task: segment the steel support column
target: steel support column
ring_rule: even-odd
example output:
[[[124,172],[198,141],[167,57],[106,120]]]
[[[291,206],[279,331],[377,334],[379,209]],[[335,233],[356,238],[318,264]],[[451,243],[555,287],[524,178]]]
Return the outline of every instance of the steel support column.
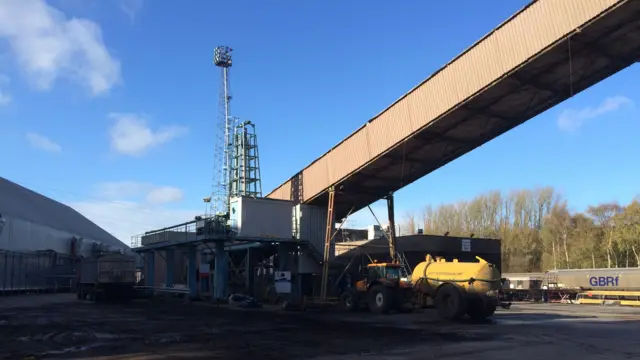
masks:
[[[155,255],[153,251],[149,251],[144,254],[146,261],[146,265],[145,284],[146,286],[153,287],[155,286]]]
[[[228,263],[227,253],[223,241],[215,242],[215,260],[214,283],[214,292],[213,296],[214,300],[221,300],[226,298],[228,275],[229,261]]]
[[[194,245],[189,247],[187,251],[188,253],[188,273],[187,280],[188,278],[189,297],[193,299],[197,297],[198,291],[198,283],[197,279],[198,275],[197,273],[198,269],[197,258],[197,246]]]
[[[174,285],[174,277],[175,273],[174,269],[175,255],[174,249],[168,249],[165,251],[166,269],[166,275],[165,286],[168,287],[173,287]]]
[[[394,196],[392,191],[386,197],[388,214],[389,228],[389,249],[391,257],[392,262],[398,263],[398,259],[396,245],[396,235],[395,224],[394,201]],[[413,234],[414,229],[410,229],[410,233],[409,235]]]
[[[323,257],[323,265],[321,283],[321,296],[320,294],[321,301],[325,301],[327,294],[328,277],[331,245],[333,235],[334,221],[334,208],[335,190],[333,186],[329,190],[328,198],[327,219],[325,238],[324,250]]]
[[[255,266],[257,258],[257,254],[258,252],[256,248],[247,248],[246,252],[247,250],[245,265],[245,293],[251,296],[255,296],[254,292],[255,288]]]

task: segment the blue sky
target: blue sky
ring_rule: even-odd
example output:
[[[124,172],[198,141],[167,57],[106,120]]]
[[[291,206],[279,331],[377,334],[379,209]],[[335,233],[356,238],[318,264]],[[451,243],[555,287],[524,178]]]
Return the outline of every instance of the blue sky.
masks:
[[[4,155],[0,175],[69,204],[128,243],[129,235],[183,221],[204,210],[201,199],[211,191],[219,70],[211,64],[213,48],[219,44],[234,47],[234,65],[232,69],[233,114],[257,123],[264,193],[286,180],[527,3],[521,0],[436,2],[340,1],[180,1],[120,0],[11,0],[0,3],[0,150]],[[625,203],[640,192],[640,171],[635,165],[640,152],[638,112],[640,68],[636,65],[610,78],[397,193],[398,214],[420,210],[426,205],[458,201],[492,189],[506,190],[551,185],[561,191],[575,210],[583,210],[588,204],[614,200]],[[563,114],[587,119],[570,132],[558,125]],[[364,212],[353,219],[362,227],[374,221]]]

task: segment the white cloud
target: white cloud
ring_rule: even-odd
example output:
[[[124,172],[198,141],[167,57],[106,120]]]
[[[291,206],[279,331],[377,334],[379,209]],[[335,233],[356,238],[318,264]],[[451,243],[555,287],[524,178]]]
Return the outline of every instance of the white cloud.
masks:
[[[147,124],[146,119],[139,115],[130,113],[113,113],[108,116],[116,122],[110,130],[110,136],[111,148],[119,153],[132,156],[138,156],[142,155],[152,148],[161,145],[187,133],[188,128],[180,126],[173,126],[161,127],[156,130],[152,130]]]
[[[55,142],[51,140],[45,136],[35,133],[26,133],[26,137],[31,146],[35,148],[43,150],[47,152],[56,153],[60,153],[62,150],[61,146]]]
[[[42,90],[49,90],[57,78],[66,77],[88,87],[93,95],[104,94],[120,82],[120,62],[110,54],[105,45],[99,25],[87,19],[79,18],[68,19],[61,11],[49,5],[43,0],[1,0],[0,5],[0,39],[5,39],[21,68],[35,87]]]
[[[121,181],[119,182],[107,182],[99,184],[95,187],[94,199],[88,200],[68,202],[67,204],[78,211],[123,242],[129,245],[132,236],[141,234],[147,231],[154,230],[193,220],[196,215],[202,215],[205,209],[198,210],[190,209],[170,209],[164,206],[167,203],[181,201],[184,196],[183,190],[168,186],[159,186],[147,182]]]
[[[162,186],[164,187],[159,187],[152,190],[148,193],[146,198],[148,202],[153,203],[161,203],[174,202],[182,200],[184,196],[183,190],[177,188],[166,186]]]
[[[122,200],[132,200],[130,199],[142,200],[154,205],[181,201],[184,197],[184,193],[181,189],[169,186],[158,186],[150,183],[129,181],[123,181],[119,182],[108,182],[97,185],[97,195],[102,198]]]
[[[137,14],[142,10],[143,4],[143,0],[119,0],[119,6],[120,10],[124,12],[128,16],[133,23]]]
[[[5,106],[9,105],[12,101],[12,97],[7,93],[1,90],[0,91],[0,106]]]
[[[568,132],[575,132],[589,120],[616,111],[625,106],[633,106],[634,104],[632,100],[623,96],[616,96],[607,98],[597,107],[587,107],[579,110],[573,109],[566,109],[559,115],[557,124],[560,130]]]
[[[147,231],[154,230],[182,223],[186,221],[193,220],[196,215],[202,215],[204,208],[200,211],[188,209],[180,209],[176,210],[164,208],[160,206],[148,206],[132,201],[79,201],[66,203],[79,212],[129,246],[132,236],[139,235]]]
[[[12,101],[12,98],[9,93],[2,89],[5,87],[10,83],[10,78],[5,75],[1,74],[0,75],[0,106],[5,106],[9,105]]]

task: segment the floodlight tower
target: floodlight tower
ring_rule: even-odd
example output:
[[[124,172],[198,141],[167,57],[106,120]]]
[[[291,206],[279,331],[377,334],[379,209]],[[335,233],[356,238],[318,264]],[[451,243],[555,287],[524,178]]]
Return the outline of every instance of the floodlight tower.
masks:
[[[232,65],[231,48],[227,46],[219,46],[214,49],[213,64],[221,69],[221,79],[219,92],[218,117],[217,123],[218,133],[214,157],[214,173],[212,197],[210,200],[210,216],[228,213],[230,193],[230,169],[232,157],[233,145],[233,129],[235,121],[230,115],[230,103],[231,99],[229,73]]]

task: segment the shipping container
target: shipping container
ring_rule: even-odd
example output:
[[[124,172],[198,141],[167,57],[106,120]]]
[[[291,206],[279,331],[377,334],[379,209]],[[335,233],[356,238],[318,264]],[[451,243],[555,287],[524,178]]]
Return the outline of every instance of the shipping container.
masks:
[[[230,199],[230,223],[232,231],[236,232],[237,238],[290,239],[292,239],[293,230],[292,219],[292,211],[293,203],[290,201],[262,198],[240,197],[235,197]]]

